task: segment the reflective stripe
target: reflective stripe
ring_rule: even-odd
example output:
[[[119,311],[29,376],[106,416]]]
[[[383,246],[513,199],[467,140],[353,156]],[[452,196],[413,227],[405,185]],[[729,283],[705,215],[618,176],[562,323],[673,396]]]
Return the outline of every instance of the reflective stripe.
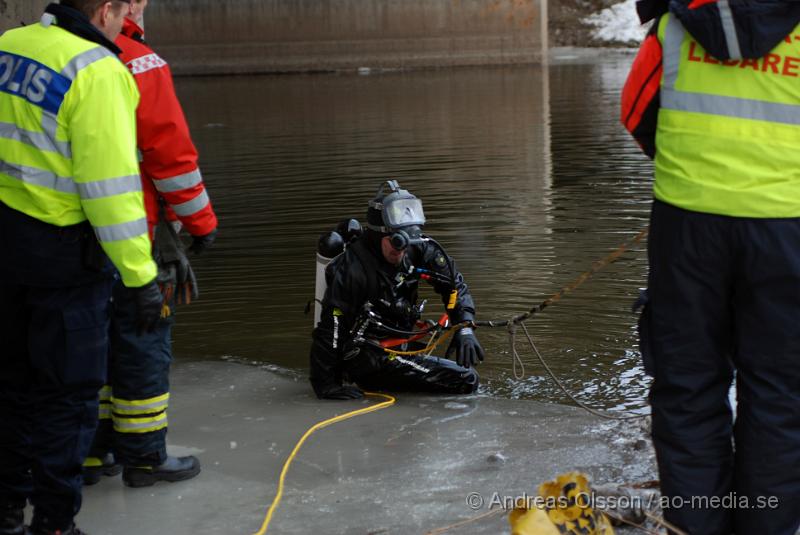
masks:
[[[57,116],[43,109],[42,115],[41,126],[43,131],[54,143],[58,144],[63,142],[54,141],[57,139],[58,122]],[[64,153],[63,155],[68,158],[72,159],[71,147],[71,143],[69,146],[69,153]]]
[[[27,184],[50,189],[63,193],[77,195],[78,191],[72,178],[66,177],[60,177],[50,171],[14,164],[0,160],[0,172]]]
[[[77,76],[78,72],[92,64],[107,57],[116,57],[111,51],[102,46],[97,47],[75,56],[62,70],[60,74],[72,80]]]
[[[54,23],[56,22],[56,20],[55,16],[49,13],[45,13],[41,16],[40,20],[40,24],[44,27],[48,27]]]
[[[168,421],[166,412],[153,417],[141,418],[120,418],[115,415],[113,419],[114,430],[123,433],[145,433],[159,430],[168,427]]]
[[[112,394],[112,387],[109,385],[104,385],[100,390],[98,394],[99,398],[99,420],[108,420],[112,418],[111,400]]]
[[[413,361],[405,359],[399,355],[395,355],[393,359],[402,364],[404,364],[416,370],[426,374],[431,372],[431,369],[424,367]]]
[[[800,125],[800,106],[788,105],[755,100],[699,93],[692,93],[680,92],[670,89],[664,89],[661,93],[661,104],[664,108],[682,111],[709,114],[746,119],[766,121],[794,125]]]
[[[683,27],[678,20],[672,16],[668,16],[668,20],[665,32],[663,46],[663,86],[666,88],[674,88],[677,82],[681,57],[681,47],[685,32]]]
[[[133,192],[137,192],[142,190],[140,175],[131,175],[120,177],[90,182],[76,184],[79,193],[82,199],[97,199]]]
[[[35,132],[23,129],[14,124],[10,123],[0,122],[0,138],[9,139],[23,143],[43,152],[56,152],[67,158],[71,158],[71,144],[68,142],[61,142],[55,141],[55,136],[51,136],[45,132]]]
[[[87,457],[84,462],[83,465],[85,467],[99,467],[103,465],[103,463],[101,459],[97,457]]]
[[[172,206],[175,213],[179,216],[188,217],[204,209],[210,202],[207,192],[203,190],[200,195],[189,201],[184,203]]]
[[[125,240],[131,238],[140,236],[148,233],[148,227],[146,218],[142,218],[134,221],[108,226],[94,227],[95,233],[100,242],[111,242]]]
[[[133,75],[138,75],[153,69],[160,68],[167,65],[167,62],[155,53],[152,53],[147,55],[137,58],[127,63],[127,65]]]
[[[168,407],[169,393],[156,397],[143,400],[123,400],[116,398],[112,399],[114,406],[114,412],[120,414],[134,415],[137,414],[149,414],[165,410]]]
[[[338,344],[338,335],[339,325],[338,316],[334,314],[333,319],[334,323],[333,336],[332,348],[337,350]]]
[[[159,192],[166,193],[178,191],[190,188],[202,183],[202,177],[199,168],[195,170],[185,174],[175,176],[171,178],[153,180],[154,185]]]
[[[49,135],[52,135],[53,139],[55,139],[55,134],[57,130],[58,124],[56,115],[49,113],[51,112],[44,111],[42,115],[42,127],[43,131]]]
[[[675,89],[681,60],[681,49],[685,33],[683,27],[676,18],[669,15],[664,37],[663,50],[664,78],[660,98],[661,106],[666,109],[731,117],[745,119],[766,121],[800,126],[800,106],[709,94],[679,91]]]
[[[99,394],[99,399],[101,402],[105,401],[109,401],[111,400],[112,392],[112,387],[109,385],[105,385],[100,389]]]
[[[737,60],[742,59],[741,53],[738,41],[738,37],[730,5],[728,0],[720,0],[717,2],[722,26],[725,36],[729,55],[731,59]]]

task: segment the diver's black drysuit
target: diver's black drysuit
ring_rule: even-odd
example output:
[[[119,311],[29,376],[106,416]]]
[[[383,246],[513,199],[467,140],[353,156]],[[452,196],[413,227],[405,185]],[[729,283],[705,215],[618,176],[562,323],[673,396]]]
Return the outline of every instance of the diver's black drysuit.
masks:
[[[461,274],[457,271],[452,259],[431,242],[410,244],[400,265],[394,267],[384,259],[380,247],[381,234],[367,230],[326,268],[327,289],[323,299],[320,322],[314,330],[310,358],[310,380],[317,396],[323,399],[342,387],[343,380],[349,380],[368,390],[413,391],[458,394],[473,393],[478,385],[478,375],[474,368],[465,368],[448,359],[426,356],[396,356],[392,358],[380,348],[369,344],[354,342],[355,333],[350,332],[361,318],[367,302],[385,325],[404,331],[412,331],[420,314],[416,305],[419,280],[417,275],[410,274],[414,266],[429,270],[440,276],[431,281],[434,290],[442,296],[443,303],[448,303],[454,281],[458,294],[455,307],[448,312],[452,324],[473,320],[475,311],[473,301]],[[394,333],[370,324],[364,333],[364,338],[377,341],[384,338],[403,338]]]

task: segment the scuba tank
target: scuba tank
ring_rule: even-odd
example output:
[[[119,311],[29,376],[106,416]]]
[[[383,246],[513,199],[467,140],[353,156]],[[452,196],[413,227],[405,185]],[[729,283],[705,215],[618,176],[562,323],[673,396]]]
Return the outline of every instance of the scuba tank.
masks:
[[[344,240],[338,232],[331,231],[320,236],[317,247],[316,262],[315,305],[314,308],[314,321],[313,326],[316,327],[320,320],[321,316],[321,305],[327,286],[325,275],[326,268],[332,260],[344,251]]]
[[[362,231],[361,225],[355,218],[339,222],[335,230],[322,234],[319,239],[317,244],[316,267],[315,300],[313,327],[317,327],[321,317],[322,303],[327,287],[325,272],[328,265],[345,250],[347,244],[361,235]]]

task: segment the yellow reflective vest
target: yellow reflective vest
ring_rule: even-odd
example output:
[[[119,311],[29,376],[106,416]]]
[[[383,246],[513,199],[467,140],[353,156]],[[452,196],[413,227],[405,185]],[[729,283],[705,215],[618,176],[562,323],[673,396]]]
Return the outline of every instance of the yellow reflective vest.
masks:
[[[129,287],[142,287],[156,277],[156,267],[152,258],[136,152],[135,112],[139,96],[134,79],[115,55],[104,47],[77,36],[51,23],[53,17],[45,15],[41,23],[8,31],[0,37],[0,202],[31,217],[56,226],[69,226],[89,220],[101,245],[120,273],[124,284]]]
[[[657,199],[687,210],[739,217],[768,218],[800,217],[800,26],[764,58],[719,61],[709,55],[672,14],[661,18],[657,33],[663,49],[663,72],[660,95],[660,108],[657,122],[654,193]]]

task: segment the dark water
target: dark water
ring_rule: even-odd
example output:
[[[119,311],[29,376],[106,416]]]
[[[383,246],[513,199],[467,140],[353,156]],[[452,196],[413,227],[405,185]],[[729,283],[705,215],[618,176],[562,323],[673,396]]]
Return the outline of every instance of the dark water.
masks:
[[[651,193],[650,166],[618,123],[618,96],[632,57],[618,53],[599,60],[564,58],[548,67],[493,68],[356,75],[275,76],[179,79],[177,84],[202,157],[202,168],[222,225],[214,251],[196,262],[203,293],[201,301],[181,311],[175,335],[175,354],[180,358],[237,358],[301,370],[306,367],[312,318],[303,314],[304,305],[313,295],[316,237],[346,217],[363,217],[367,202],[383,179],[394,178],[424,200],[428,229],[458,261],[476,299],[479,319],[507,318],[547,298],[646,226]],[[647,381],[640,366],[634,316],[629,310],[638,288],[646,284],[646,256],[643,244],[527,324],[542,353],[570,388],[598,407],[643,408]],[[490,357],[480,369],[489,394],[566,402],[523,341],[518,342],[528,375],[522,381],[513,380],[507,332],[483,329],[478,334]]]

